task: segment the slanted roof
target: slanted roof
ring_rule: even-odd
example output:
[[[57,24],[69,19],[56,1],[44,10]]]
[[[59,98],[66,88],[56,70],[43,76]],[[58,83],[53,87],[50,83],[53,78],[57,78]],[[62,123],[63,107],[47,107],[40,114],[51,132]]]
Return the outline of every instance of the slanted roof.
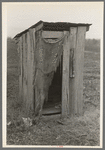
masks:
[[[29,28],[18,34],[13,38],[18,38],[19,37],[23,34],[27,32],[28,32],[29,29],[35,28],[41,24],[42,24],[42,29],[45,31],[69,31],[70,26],[71,27],[86,26],[87,27],[86,31],[90,30],[89,29],[89,26],[93,24],[76,23],[64,22],[45,22],[40,20],[39,22]]]

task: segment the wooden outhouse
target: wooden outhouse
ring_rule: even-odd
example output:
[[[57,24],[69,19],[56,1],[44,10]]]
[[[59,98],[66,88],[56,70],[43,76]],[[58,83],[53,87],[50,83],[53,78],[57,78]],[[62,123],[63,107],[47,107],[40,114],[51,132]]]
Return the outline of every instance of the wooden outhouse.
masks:
[[[61,113],[62,117],[74,115],[83,115],[83,75],[84,57],[85,35],[87,30],[88,32],[90,24],[81,24],[61,22],[46,22],[40,21],[26,30],[16,35],[14,38],[18,45],[19,61],[19,99],[22,99],[24,109],[27,115],[33,114],[36,116],[41,113],[45,114],[57,112]]]

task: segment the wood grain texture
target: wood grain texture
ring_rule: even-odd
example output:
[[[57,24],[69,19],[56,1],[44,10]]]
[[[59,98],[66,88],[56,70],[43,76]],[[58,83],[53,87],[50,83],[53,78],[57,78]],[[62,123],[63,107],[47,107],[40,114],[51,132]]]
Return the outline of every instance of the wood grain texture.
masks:
[[[27,100],[27,107],[26,105],[27,109],[27,113],[29,114],[32,109],[33,111],[33,101],[32,92],[33,94],[32,87],[32,53],[31,42],[31,38],[29,32],[27,32],[27,90],[28,88],[27,95],[28,93]]]
[[[33,37],[33,108],[35,113],[35,83],[36,69],[36,63],[35,59],[36,51],[36,38],[35,34],[36,36],[35,32],[36,34],[36,29],[34,27],[32,35]]]
[[[85,39],[86,27],[78,27],[77,29],[75,28],[70,28],[70,49],[73,48],[74,48],[74,72],[75,76],[74,78],[70,78],[70,114],[73,115],[82,115],[83,113],[83,74],[84,58],[84,49]]]
[[[62,81],[62,117],[66,117],[68,115],[82,115],[83,113],[83,74],[84,54],[84,49],[85,39],[86,27],[70,27],[70,32],[68,31],[64,31],[63,34],[67,36],[65,36],[65,40],[63,46],[63,60]],[[22,35],[19,40],[19,45],[20,65],[19,86],[19,97],[24,100],[24,101],[26,108],[27,114],[31,113],[29,111],[34,112],[35,106],[35,102],[37,105],[37,101],[40,94],[37,87],[35,87],[35,78],[37,79],[38,78],[39,80],[39,75],[38,70],[36,73],[36,64],[35,57],[37,57],[36,53],[36,36],[35,38],[36,29],[30,29],[27,33]],[[74,52],[74,60],[70,60],[73,59],[72,55],[69,55],[73,52],[71,50],[75,51]],[[72,73],[74,67],[74,76],[73,78]],[[71,63],[72,61],[74,66],[72,69],[72,67]],[[41,34],[41,31],[38,31],[39,34]],[[43,91],[42,94],[43,96]]]
[[[63,73],[62,77],[63,75],[62,80],[62,117],[67,117],[68,114],[69,116],[69,57],[70,49],[69,51],[70,44],[69,39],[70,41],[69,37],[69,33],[68,31],[64,31],[64,33],[66,36],[65,35],[65,40],[63,46],[63,72],[61,73]]]
[[[74,115],[74,113],[77,113],[77,93],[76,95],[77,91],[76,93],[77,90],[75,82],[77,76],[76,73],[77,73],[75,69],[76,69],[75,65],[76,67],[76,46],[77,32],[77,28],[75,27],[71,27],[70,30],[70,49],[74,49],[74,77],[70,77],[69,88],[69,99],[70,101],[69,106],[70,116]],[[71,72],[72,69],[72,64],[70,63],[69,65],[70,69]],[[71,62],[71,60],[69,61]]]
[[[23,97],[24,103],[25,105],[27,101],[27,78],[26,80],[27,76],[26,78],[27,74],[27,64],[26,59],[27,55],[25,54],[27,54],[26,50],[27,52],[26,45],[26,38],[25,40],[26,36],[27,35],[23,34],[23,71],[24,69],[23,78],[23,93],[24,99]]]
[[[62,116],[66,116],[68,115],[72,116],[77,115],[82,115],[83,113],[83,73],[84,55],[84,45],[85,39],[86,27],[72,27],[71,26],[69,34],[68,32],[64,32],[64,33],[69,36],[65,38],[64,46],[63,59],[63,71],[62,88]],[[73,50],[74,52],[74,58],[71,57],[72,53]],[[72,70],[74,76],[72,76]],[[71,59],[75,59],[74,60],[71,61]],[[74,62],[72,63],[71,63],[72,61]]]
[[[22,37],[20,37],[19,47],[20,51],[19,56],[20,54],[19,58],[20,56],[20,65],[18,66],[20,66],[19,79],[19,99],[22,100],[22,96],[23,86],[23,75],[22,77],[23,73],[23,64],[22,66],[23,62],[23,50],[22,46],[23,48],[22,43]]]
[[[63,36],[63,32],[57,31],[43,31],[42,33],[42,37],[45,38],[61,38]]]
[[[75,64],[75,72],[76,76],[74,85],[75,85],[76,90],[77,100],[76,99],[77,103],[77,115],[82,115],[83,113],[83,76],[84,60],[84,51],[85,41],[86,27],[78,27],[77,34],[76,48],[75,59],[76,63]]]
[[[30,40],[30,44],[31,48],[30,46],[31,50],[30,48],[31,52],[30,54],[31,56],[30,55],[31,61],[31,69],[30,67],[31,75],[30,73],[31,81],[31,95],[32,99],[31,102],[33,106],[32,109],[33,113],[34,111],[34,107],[35,99],[34,95],[35,97],[34,92],[35,88],[34,90],[34,85],[35,71],[35,29],[29,29]]]

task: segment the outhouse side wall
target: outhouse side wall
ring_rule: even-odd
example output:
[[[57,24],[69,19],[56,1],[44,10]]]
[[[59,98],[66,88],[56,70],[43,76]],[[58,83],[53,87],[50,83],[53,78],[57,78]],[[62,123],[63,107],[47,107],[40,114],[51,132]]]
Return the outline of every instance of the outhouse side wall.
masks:
[[[19,65],[19,99],[21,99],[23,106],[23,110],[26,114],[26,115],[30,113],[30,112],[34,110],[33,100],[34,94],[33,96],[34,91],[33,93],[34,86],[33,81],[34,76],[33,78],[35,67],[34,59],[35,53],[35,32],[34,30],[36,29],[30,29],[28,33],[22,34],[22,35],[19,39],[18,47],[19,51],[20,64]]]

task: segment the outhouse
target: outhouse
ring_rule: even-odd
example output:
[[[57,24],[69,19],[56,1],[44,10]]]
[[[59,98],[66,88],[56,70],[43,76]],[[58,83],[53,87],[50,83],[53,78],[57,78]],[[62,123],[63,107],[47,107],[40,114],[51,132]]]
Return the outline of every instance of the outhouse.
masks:
[[[19,99],[21,99],[23,103],[24,111],[25,109],[27,116],[31,113],[37,116],[41,112],[44,114],[50,114],[55,112],[59,112],[64,117],[74,115],[83,115],[83,77],[84,55],[85,37],[86,33],[89,29],[90,24],[81,24],[62,22],[46,22],[40,21],[26,30],[16,35],[14,38],[18,45],[19,63]]]

